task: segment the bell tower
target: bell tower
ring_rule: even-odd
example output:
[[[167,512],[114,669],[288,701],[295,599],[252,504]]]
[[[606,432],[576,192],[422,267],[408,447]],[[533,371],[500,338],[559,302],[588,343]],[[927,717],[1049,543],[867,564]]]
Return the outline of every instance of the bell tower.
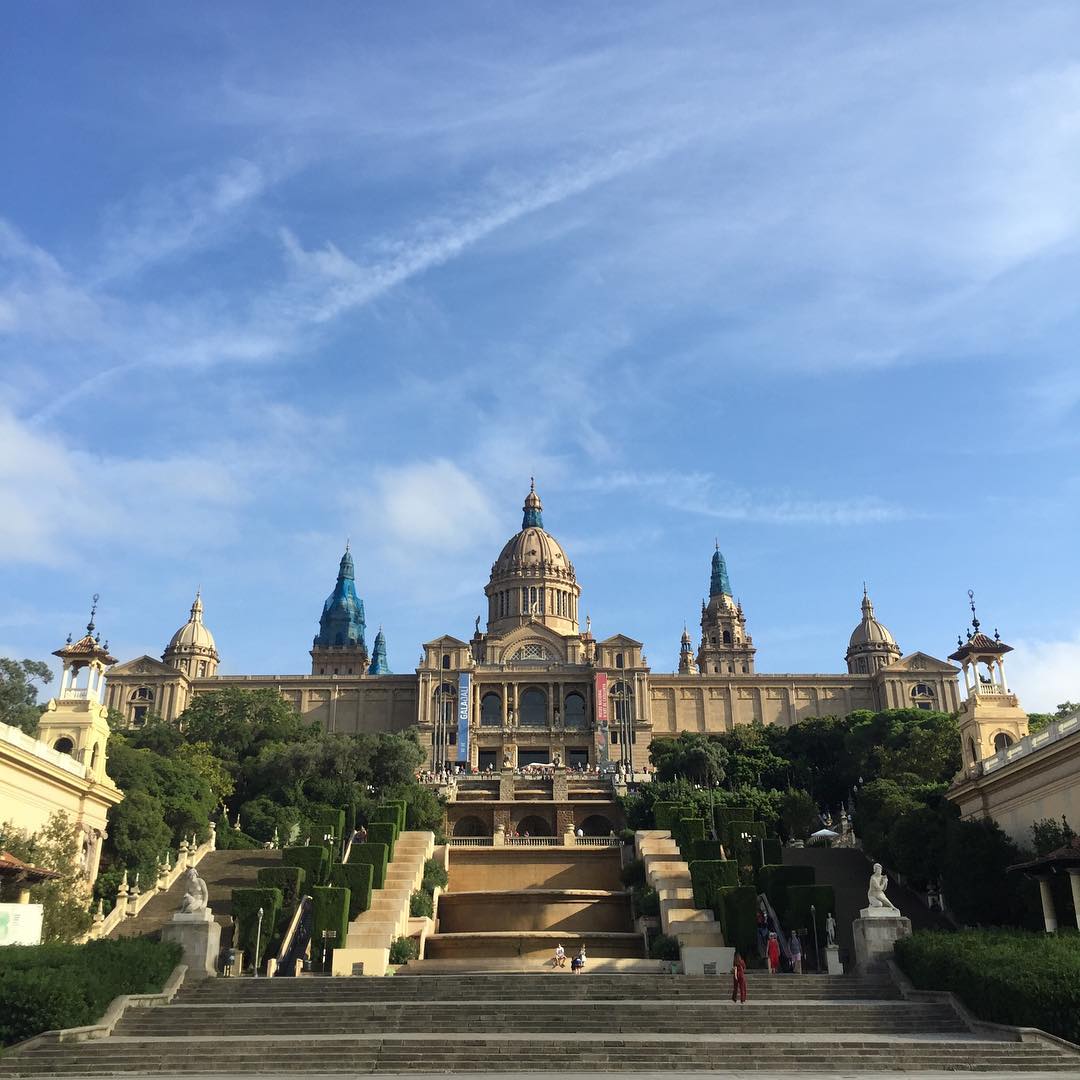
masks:
[[[996,629],[993,639],[982,633],[976,612],[973,590],[968,592],[972,615],[971,628],[964,639],[958,637],[958,649],[948,658],[961,664],[965,695],[957,715],[965,767],[970,770],[981,761],[1008,747],[1028,734],[1028,717],[1007,685],[1003,656],[1013,649],[1002,641]]]
[[[717,542],[711,563],[710,594],[707,602],[703,601],[701,620],[702,637],[696,661],[702,675],[734,675],[754,673],[754,657],[756,650],[746,629],[746,621],[741,604],[733,598],[726,562]]]
[[[52,653],[62,661],[62,674],[58,692],[48,703],[39,723],[39,739],[54,750],[67,754],[86,765],[88,778],[98,782],[110,783],[105,773],[106,747],[110,732],[107,719],[108,711],[103,701],[105,670],[117,661],[108,653],[108,642],[102,645],[95,627],[96,608],[99,597],[95,593],[85,635],[74,643],[70,634],[64,647]]]

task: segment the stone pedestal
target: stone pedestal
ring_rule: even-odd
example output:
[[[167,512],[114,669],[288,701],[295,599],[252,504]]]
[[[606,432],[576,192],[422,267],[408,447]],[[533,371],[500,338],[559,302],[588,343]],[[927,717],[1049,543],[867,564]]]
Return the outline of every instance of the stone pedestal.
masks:
[[[839,947],[835,945],[827,945],[825,951],[827,970],[827,974],[832,975],[838,975],[843,974],[843,968],[839,959]]]
[[[171,921],[162,928],[161,935],[162,940],[179,942],[183,950],[183,961],[188,967],[187,979],[198,979],[216,974],[216,963],[220,948],[221,926],[215,922],[210,908],[199,912],[187,913],[176,912],[172,917]]]
[[[852,922],[855,948],[856,968],[861,973],[884,968],[893,951],[894,944],[898,939],[911,935],[911,921],[892,908],[865,908],[860,911],[860,917]]]

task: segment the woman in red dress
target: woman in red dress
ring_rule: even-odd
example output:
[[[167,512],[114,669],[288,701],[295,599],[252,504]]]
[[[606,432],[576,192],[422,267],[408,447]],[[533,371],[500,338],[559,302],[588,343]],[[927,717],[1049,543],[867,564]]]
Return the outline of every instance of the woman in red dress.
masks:
[[[740,954],[736,951],[732,971],[733,981],[732,1002],[745,1003],[747,994],[746,969],[745,962]]]
[[[780,949],[778,940],[775,932],[770,932],[768,939],[766,951],[767,955],[769,973],[774,974],[778,973],[780,969]]]

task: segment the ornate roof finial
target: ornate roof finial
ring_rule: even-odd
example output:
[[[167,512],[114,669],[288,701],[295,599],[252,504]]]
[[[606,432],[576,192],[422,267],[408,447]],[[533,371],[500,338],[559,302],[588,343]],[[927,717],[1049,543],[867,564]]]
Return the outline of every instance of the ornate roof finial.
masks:
[[[92,606],[89,621],[86,628],[88,635],[92,635],[95,629],[95,621],[96,611],[99,599],[99,594],[95,593],[92,598]]]
[[[69,632],[66,639],[66,644],[70,645],[73,641],[73,637],[72,633]]]
[[[540,498],[536,492],[534,478],[530,476],[530,491],[524,501],[522,529],[532,527],[543,528],[542,513],[542,504]]]
[[[530,476],[530,492],[535,494],[535,480],[534,476]]]
[[[972,616],[972,626],[976,634],[979,630],[980,624],[976,614],[976,608],[974,600],[974,593],[972,589],[967,590]]]
[[[725,559],[720,551],[718,543],[712,557],[711,568],[710,590],[709,595],[713,597],[724,595],[731,596],[732,592]]]

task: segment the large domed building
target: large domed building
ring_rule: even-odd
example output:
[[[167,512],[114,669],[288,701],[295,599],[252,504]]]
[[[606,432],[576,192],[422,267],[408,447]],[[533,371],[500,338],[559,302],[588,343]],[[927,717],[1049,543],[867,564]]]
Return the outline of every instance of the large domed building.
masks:
[[[696,650],[687,629],[673,654],[670,674],[651,669],[640,641],[621,633],[595,639],[589,619],[580,622],[581,587],[569,554],[545,525],[541,497],[531,484],[522,509],[521,528],[501,547],[484,590],[488,608],[485,628],[479,616],[469,639],[446,634],[425,643],[420,664],[408,673],[391,674],[386,638],[381,629],[368,656],[364,607],[350,550],[342,556],[334,588],[322,608],[311,651],[311,672],[297,675],[220,675],[216,641],[204,622],[202,597],[197,594],[188,620],[173,636],[160,659],[146,655],[109,669],[107,703],[137,725],[153,713],[173,721],[194,695],[229,686],[274,688],[303,714],[333,732],[419,729],[434,767],[457,762],[477,771],[549,761],[575,766],[646,764],[651,738],[685,731],[718,732],[751,722],[788,725],[806,718],[845,714],[858,709],[910,707],[958,709],[957,668],[922,651],[904,655],[863,590],[861,618],[844,653],[846,671],[835,674],[767,674],[756,671],[756,650],[742,603],[733,591],[727,562],[717,543],[711,558]]]

